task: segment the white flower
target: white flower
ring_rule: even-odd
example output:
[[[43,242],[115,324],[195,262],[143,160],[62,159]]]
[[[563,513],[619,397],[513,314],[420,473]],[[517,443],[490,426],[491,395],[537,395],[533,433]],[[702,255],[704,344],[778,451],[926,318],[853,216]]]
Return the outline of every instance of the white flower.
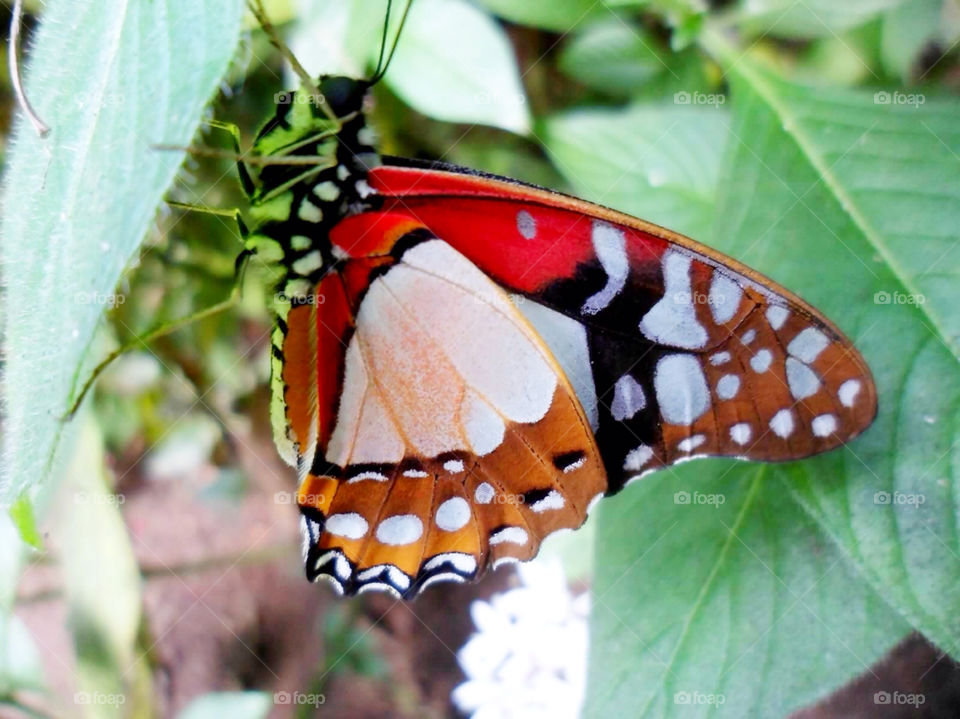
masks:
[[[577,717],[583,700],[585,686],[588,633],[589,594],[585,592],[576,597],[570,592],[560,561],[553,559],[535,561],[517,565],[522,586],[492,597],[489,602],[478,600],[471,605],[471,612],[477,631],[458,652],[458,660],[468,679],[452,693],[453,701],[461,711],[471,714],[472,719],[560,719]]]

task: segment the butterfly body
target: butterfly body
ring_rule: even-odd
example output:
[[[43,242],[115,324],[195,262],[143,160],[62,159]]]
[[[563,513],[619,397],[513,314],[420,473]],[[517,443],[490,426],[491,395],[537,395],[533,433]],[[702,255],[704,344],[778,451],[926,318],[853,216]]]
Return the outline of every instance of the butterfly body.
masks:
[[[298,468],[306,569],[309,579],[326,578],[343,594],[378,588],[410,598],[435,580],[469,581],[500,561],[530,559],[546,535],[582,525],[593,502],[653,470],[699,456],[727,456],[773,461],[799,458],[840,446],[872,421],[876,400],[868,368],[847,339],[818,312],[780,286],[706,247],[644,221],[547,190],[459,168],[379,157],[362,119],[364,84],[335,77],[320,84],[337,116],[346,118],[338,134],[314,104],[297,102],[283,108],[257,139],[261,154],[309,155],[329,160],[314,166],[264,167],[253,206],[257,224],[249,246],[284,270],[273,342],[274,428],[280,452]]]

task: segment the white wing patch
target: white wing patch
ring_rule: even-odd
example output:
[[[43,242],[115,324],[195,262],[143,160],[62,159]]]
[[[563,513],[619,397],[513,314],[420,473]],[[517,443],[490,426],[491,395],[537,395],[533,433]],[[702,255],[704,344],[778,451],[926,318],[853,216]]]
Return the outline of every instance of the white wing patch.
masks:
[[[453,451],[469,451],[482,457],[502,443],[507,422],[534,423],[546,416],[559,380],[547,353],[504,292],[456,250],[440,240],[428,240],[408,250],[397,264],[372,282],[356,316],[356,328],[345,355],[344,385],[337,421],[327,448],[327,460],[338,465],[399,462],[408,449],[430,457]]]

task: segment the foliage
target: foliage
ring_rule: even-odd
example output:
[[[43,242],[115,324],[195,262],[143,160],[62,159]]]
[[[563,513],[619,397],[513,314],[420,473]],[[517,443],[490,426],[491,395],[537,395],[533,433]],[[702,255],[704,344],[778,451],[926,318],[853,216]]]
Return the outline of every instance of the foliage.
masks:
[[[956,530],[959,319],[953,309],[960,264],[960,103],[948,93],[960,29],[953,0],[760,1],[726,3],[718,10],[696,0],[608,0],[602,3],[417,0],[372,113],[387,152],[444,159],[564,189],[684,232],[762,271],[816,304],[856,341],[876,374],[881,410],[874,427],[846,448],[811,460],[772,467],[709,459],[656,474],[602,504],[594,521],[593,608],[587,716],[782,716],[821,697],[865,670],[904,635],[916,629],[956,657],[960,635],[960,544]],[[230,288],[235,229],[210,216],[163,214],[147,233],[162,197],[229,208],[238,201],[228,162],[199,160],[170,187],[182,154],[151,151],[150,142],[188,143],[220,78],[242,89],[214,105],[217,118],[236,121],[248,143],[281,87],[276,56],[258,32],[246,43],[253,62],[226,72],[240,30],[238,2],[227,18],[222,3],[99,3],[50,1],[32,49],[27,85],[39,113],[55,126],[50,139],[40,140],[21,122],[7,160],[3,225],[6,343],[4,498],[15,510],[0,519],[0,695],[42,685],[29,637],[7,611],[21,551],[9,537],[38,540],[33,518],[47,513],[39,491],[63,471],[73,426],[59,419],[105,341],[94,336],[98,323],[122,338],[220,299]],[[118,371],[105,375],[92,410],[103,432],[84,442],[119,452],[136,434],[152,445],[176,424],[163,409],[174,405],[204,427],[203,454],[215,455],[221,430],[265,384],[266,358],[237,341],[242,319],[267,326],[254,275],[237,312],[183,331]],[[303,0],[268,4],[309,71],[364,73],[376,63],[384,3],[377,0]],[[100,507],[75,525],[90,542],[74,559],[111,558],[110,583],[123,591],[125,610],[104,618],[78,572],[70,582],[78,633],[89,630],[106,653],[82,659],[92,691],[115,691],[94,671],[137,652],[138,588],[115,508]],[[205,697],[184,715],[245,711],[257,717],[263,695]],[[220,400],[205,414],[191,399],[222,377]],[[130,297],[106,318],[109,303],[78,302],[83,297]],[[90,32],[74,43],[57,36],[80,21]],[[137,267],[117,283],[144,236],[148,238]],[[334,635],[351,642],[356,631],[337,625]],[[354,671],[375,673],[363,652]],[[582,553],[589,534],[562,549]],[[160,363],[178,368],[178,380],[157,370]],[[225,139],[212,133],[200,139],[226,147]]]

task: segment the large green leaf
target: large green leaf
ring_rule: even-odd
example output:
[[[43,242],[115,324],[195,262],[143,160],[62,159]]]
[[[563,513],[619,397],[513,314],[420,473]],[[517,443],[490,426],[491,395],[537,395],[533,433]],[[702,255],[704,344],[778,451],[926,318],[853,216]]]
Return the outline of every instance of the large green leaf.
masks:
[[[796,289],[829,314],[855,339],[873,370],[879,391],[879,415],[872,429],[844,451],[779,470],[777,476],[839,546],[848,559],[905,619],[948,651],[956,651],[960,632],[960,546],[957,535],[958,408],[960,404],[960,375],[957,358],[960,321],[954,309],[960,269],[960,103],[925,97],[923,104],[899,104],[868,93],[795,87],[774,79],[741,60],[732,72],[738,107],[727,180],[720,206],[715,244]]]
[[[578,194],[587,199],[625,211],[693,236],[703,237],[713,223],[713,208],[722,150],[726,143],[729,120],[723,108],[715,104],[708,106],[660,106],[638,105],[622,110],[595,109],[574,111],[548,118],[538,133],[550,156]],[[724,96],[712,96],[717,103],[723,103]],[[689,92],[677,99],[693,99]]]
[[[525,95],[513,50],[504,32],[492,18],[464,0],[418,0],[413,6],[385,80],[402,99],[420,112],[442,120],[495,126],[521,134],[529,132],[530,118]]]
[[[41,140],[26,122],[19,121],[6,170],[1,254],[5,288],[4,469],[0,487],[0,505],[12,502],[26,486],[35,487],[59,466],[70,431],[61,419],[82,379],[82,365],[89,365],[94,336],[122,272],[145,235],[163,195],[182,163],[183,154],[154,150],[154,143],[189,144],[207,103],[228,66],[240,33],[242,0],[153,0],[52,0],[47,3],[32,49],[25,85],[39,114],[52,128],[49,136]]]
[[[649,477],[603,505],[598,517],[587,716],[674,717],[777,717],[818,698],[858,673],[910,629],[842,560],[841,553],[788,496],[769,468],[714,460],[690,464]]]
[[[412,6],[384,82],[415,110],[441,120],[498,127],[523,135],[529,132],[531,122],[525,94],[513,50],[504,31],[493,18],[466,0],[418,0]],[[382,0],[297,0],[307,20],[291,38],[292,47],[309,72],[316,74],[344,74],[356,77],[369,77],[376,63],[383,34],[386,5]],[[391,19],[388,47],[395,39],[401,14],[395,6]]]
[[[960,595],[951,463],[957,395],[956,359],[946,345],[955,341],[958,320],[945,310],[950,280],[956,285],[960,182],[956,104],[927,98],[924,105],[884,104],[886,95],[802,89],[765,77],[742,58],[734,70],[733,118],[706,108],[688,108],[721,124],[716,136],[731,138],[721,170],[700,189],[699,227],[709,220],[715,228],[690,233],[765,272],[812,300],[856,339],[877,375],[881,408],[877,423],[866,435],[843,450],[784,467],[702,461],[651,477],[601,507],[597,536],[594,631],[588,713],[626,712],[630,716],[779,716],[805,704],[863,670],[913,626],[949,649],[957,641]],[[724,142],[705,143],[687,151],[684,133],[657,143],[613,113],[591,114],[589,131],[566,132],[576,115],[550,120],[545,137],[558,167],[583,194],[690,232],[690,214],[677,197],[650,203],[649,174],[669,164],[671,151],[688,175],[711,175]],[[721,493],[726,500],[720,508],[672,505],[674,491]],[[660,151],[629,153],[639,137]],[[670,127],[673,108],[661,108],[660,132]],[[722,696],[723,705],[695,704]],[[715,208],[711,188],[721,188]]]

